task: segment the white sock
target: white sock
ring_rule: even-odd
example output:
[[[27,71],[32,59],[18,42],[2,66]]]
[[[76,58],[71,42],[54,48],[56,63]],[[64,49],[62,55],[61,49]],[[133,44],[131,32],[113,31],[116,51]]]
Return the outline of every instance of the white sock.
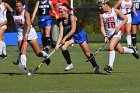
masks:
[[[0,41],[0,55],[2,55],[2,53],[3,41]]]
[[[25,66],[26,66],[26,62],[27,60],[26,55],[21,55],[20,59],[20,63]]]
[[[133,49],[127,47],[123,47],[124,51],[124,53],[134,53]]]
[[[27,70],[25,69],[26,67],[26,55],[21,55],[19,65],[20,70],[25,73],[27,73]]]
[[[131,41],[132,43],[131,36],[132,35],[127,35],[126,38],[128,46],[131,46]]]
[[[41,53],[42,53],[44,58],[47,58],[48,54],[44,51],[41,51]]]
[[[109,54],[109,66],[113,68],[113,64],[115,60],[115,51],[113,50],[114,51],[110,51]]]
[[[6,52],[6,45],[4,41],[3,40],[3,44],[2,51],[4,55],[8,54]]]

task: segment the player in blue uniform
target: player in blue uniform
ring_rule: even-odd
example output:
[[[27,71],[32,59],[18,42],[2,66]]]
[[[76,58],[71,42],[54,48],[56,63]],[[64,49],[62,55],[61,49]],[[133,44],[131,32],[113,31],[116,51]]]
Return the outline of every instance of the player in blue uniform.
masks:
[[[97,65],[94,57],[91,57],[94,55],[90,53],[90,50],[88,46],[88,39],[86,35],[86,33],[82,26],[78,22],[76,16],[73,15],[69,13],[69,9],[70,9],[68,5],[64,4],[66,5],[63,4],[63,5],[59,7],[59,12],[62,17],[62,19],[59,24],[60,30],[57,43],[55,49],[57,50],[59,47],[60,43],[63,44],[61,48],[62,49],[62,53],[67,63],[67,65],[65,69],[65,71],[66,71],[70,70],[74,68],[73,66],[69,52],[67,48],[73,43],[75,42],[79,44],[87,58],[89,59],[91,60],[89,60],[93,67],[93,73],[99,73],[99,66]]]
[[[33,22],[34,19],[38,9],[39,15],[38,19],[38,23],[41,33],[42,31],[42,42],[44,50],[49,51],[50,45],[51,43],[50,34],[52,22],[52,19],[49,13],[50,9],[52,9],[52,11],[54,14],[57,20],[58,17],[53,8],[52,1],[50,0],[38,0],[36,3],[36,4],[33,14],[31,21]]]
[[[136,33],[139,28],[140,31],[140,24],[139,26],[140,22],[140,0],[133,0],[134,5],[136,10],[137,16],[136,16],[133,11],[131,15],[132,17],[132,36],[131,34],[132,38],[132,43],[135,48],[136,48]]]

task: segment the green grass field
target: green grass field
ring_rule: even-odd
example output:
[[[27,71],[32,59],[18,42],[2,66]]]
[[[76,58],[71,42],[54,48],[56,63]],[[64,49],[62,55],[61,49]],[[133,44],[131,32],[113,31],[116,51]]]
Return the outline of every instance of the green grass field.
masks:
[[[56,51],[51,57],[51,64],[48,66],[45,64],[34,74],[30,77],[24,74],[19,70],[18,66],[12,64],[12,62],[16,59],[17,55],[18,57],[17,46],[9,46],[7,47],[8,57],[7,59],[0,59],[0,93],[139,93],[140,89],[140,60],[136,60],[131,54],[122,54],[116,53],[116,59],[114,65],[113,73],[112,74],[108,74],[103,70],[104,66],[108,63],[108,55],[107,46],[103,48],[103,50],[99,52],[96,56],[96,60],[100,67],[100,70],[101,74],[92,74],[92,67],[90,63],[86,63],[86,58],[83,53],[79,45],[75,44],[73,47],[69,47],[70,52],[74,66],[75,67],[73,70],[65,72],[64,70],[66,63],[62,55],[60,50]],[[28,62],[27,64],[28,68],[32,68],[38,65],[42,60],[42,58],[39,58],[35,56],[35,55],[29,45],[27,50],[28,52]],[[102,43],[90,43],[89,45],[91,49],[92,53],[95,53]],[[140,47],[140,43],[138,43],[138,48]],[[123,43],[123,45],[127,45],[125,44]],[[51,51],[53,50],[52,48]]]

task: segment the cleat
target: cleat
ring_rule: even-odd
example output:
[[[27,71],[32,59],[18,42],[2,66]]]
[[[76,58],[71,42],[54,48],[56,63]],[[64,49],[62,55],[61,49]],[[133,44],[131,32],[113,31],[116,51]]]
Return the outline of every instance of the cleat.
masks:
[[[19,61],[14,62],[16,61],[13,62],[14,65],[18,65],[19,63]]]
[[[0,59],[2,59],[2,55],[0,55]]]
[[[97,66],[93,68],[93,73],[95,74],[99,74],[100,73],[99,70],[99,66],[97,64]]]
[[[112,73],[112,69],[113,70],[110,66],[106,65],[107,66],[103,69],[107,72],[110,73]]]
[[[51,61],[50,58],[46,58],[44,62],[48,65],[49,65]]]
[[[2,59],[7,58],[7,55],[4,55],[3,53],[2,58]]]
[[[50,47],[48,45],[46,48],[45,46],[43,50],[47,53],[49,53],[49,51]]]
[[[131,49],[135,52],[131,54],[137,59],[139,59],[139,54],[137,50],[135,49],[137,48],[131,47]]]
[[[72,62],[71,64],[67,64],[66,69],[65,67],[65,71],[68,71],[73,69],[74,68]]]

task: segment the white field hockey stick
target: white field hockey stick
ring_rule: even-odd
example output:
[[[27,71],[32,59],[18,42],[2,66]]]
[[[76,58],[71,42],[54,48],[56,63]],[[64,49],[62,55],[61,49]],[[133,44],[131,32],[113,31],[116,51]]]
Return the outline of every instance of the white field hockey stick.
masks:
[[[88,62],[89,61],[97,55],[98,53],[107,43],[103,43],[105,44],[101,45],[101,47],[97,50],[93,56],[92,56],[87,60],[85,61]],[[110,40],[115,34],[115,32],[113,35],[108,38]]]
[[[46,58],[38,65],[34,68],[29,70],[29,72],[33,74],[34,73],[43,65],[46,60],[52,56],[52,54],[54,54],[56,50],[55,49],[46,57],[48,58]],[[59,46],[59,49],[62,45],[61,43]]]

